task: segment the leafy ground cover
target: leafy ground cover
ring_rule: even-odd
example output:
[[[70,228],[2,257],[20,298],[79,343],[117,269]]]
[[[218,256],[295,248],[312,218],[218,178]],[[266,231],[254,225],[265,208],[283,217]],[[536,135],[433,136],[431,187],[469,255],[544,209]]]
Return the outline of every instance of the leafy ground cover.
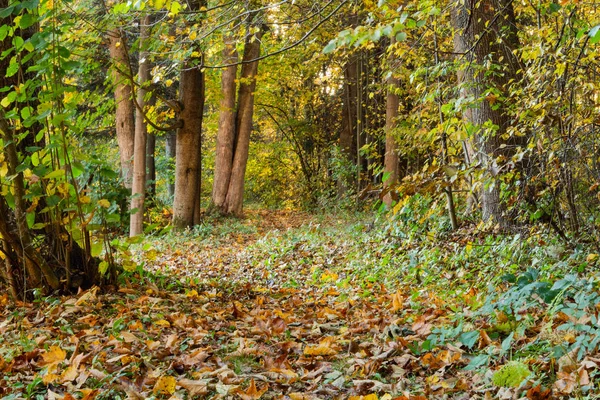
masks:
[[[0,398],[96,399],[275,398],[303,399],[548,398],[594,398],[599,392],[596,382],[600,366],[597,349],[600,338],[597,315],[600,306],[596,268],[598,257],[591,247],[563,243],[537,231],[504,236],[480,233],[474,227],[452,234],[426,232],[427,219],[413,221],[399,213],[394,221],[370,215],[317,216],[292,212],[253,211],[245,220],[213,220],[191,232],[151,237],[140,243],[120,243],[120,257],[126,268],[120,287],[101,292],[96,287],[71,298],[57,297],[40,298],[33,304],[10,304],[6,296],[0,297]]]

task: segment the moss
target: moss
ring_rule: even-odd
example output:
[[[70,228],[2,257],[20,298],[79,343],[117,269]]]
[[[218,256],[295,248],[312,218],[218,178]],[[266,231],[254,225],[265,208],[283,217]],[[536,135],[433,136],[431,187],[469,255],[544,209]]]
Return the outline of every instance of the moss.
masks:
[[[493,374],[492,378],[492,382],[497,386],[502,387],[519,387],[524,380],[531,374],[531,372],[528,366],[522,362],[518,361],[511,361],[503,366]]]

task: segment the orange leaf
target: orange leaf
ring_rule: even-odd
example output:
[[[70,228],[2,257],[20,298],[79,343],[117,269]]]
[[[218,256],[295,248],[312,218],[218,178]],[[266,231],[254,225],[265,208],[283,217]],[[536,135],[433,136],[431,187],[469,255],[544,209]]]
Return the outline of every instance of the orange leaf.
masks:
[[[244,392],[240,389],[237,390],[236,393],[239,396],[244,400],[258,400],[268,389],[269,385],[267,383],[262,389],[258,390],[255,384],[254,379],[252,379],[248,388]]]
[[[396,312],[402,309],[404,300],[403,297],[400,292],[396,292],[396,293],[392,295],[392,309],[395,313]]]
[[[527,399],[534,400],[541,400],[550,398],[551,393],[551,389],[546,389],[542,390],[541,384],[537,386],[532,388],[527,391]]]

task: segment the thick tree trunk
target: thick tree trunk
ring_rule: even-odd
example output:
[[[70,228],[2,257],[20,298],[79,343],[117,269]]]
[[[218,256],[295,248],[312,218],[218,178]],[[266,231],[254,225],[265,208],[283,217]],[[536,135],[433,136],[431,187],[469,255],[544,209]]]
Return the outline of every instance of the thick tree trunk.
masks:
[[[129,79],[123,72],[130,71],[130,62],[126,48],[127,44],[124,33],[119,28],[108,32],[109,48],[111,60],[113,64],[112,76],[114,87],[114,95],[116,106],[116,132],[120,155],[121,173],[125,187],[130,188],[132,184],[135,129],[134,116],[134,107],[131,84]]]
[[[458,2],[452,12],[452,22],[457,31],[454,38],[454,48],[457,53],[465,54],[465,67],[459,74],[459,82],[462,87],[463,96],[473,96],[478,103],[463,114],[466,121],[479,129],[471,140],[477,159],[485,169],[488,177],[481,192],[482,216],[484,221],[492,219],[502,226],[509,225],[505,215],[505,208],[500,199],[500,183],[498,179],[499,167],[497,161],[506,151],[501,149],[501,137],[506,131],[510,120],[500,99],[484,95],[489,88],[495,88],[505,93],[510,80],[516,78],[516,66],[512,63],[514,56],[511,51],[517,42],[514,13],[511,0],[493,0],[484,2]],[[501,66],[501,71],[491,71],[488,65]],[[493,129],[486,128],[491,124],[495,125]]]
[[[182,229],[193,226],[194,220],[194,212],[197,196],[199,192],[199,174],[201,158],[199,149],[201,142],[202,123],[205,94],[204,74],[198,66],[192,66],[188,64],[182,70],[180,80],[180,103],[184,106],[180,116],[183,125],[177,130],[176,149],[176,159],[175,188],[173,210],[173,221],[175,229]]]
[[[392,130],[397,126],[397,121],[399,105],[399,96],[395,93],[399,80],[392,75],[388,80],[388,90],[386,102],[386,122],[385,131],[386,135],[384,165],[384,173],[387,178],[384,183],[384,190],[389,190],[397,183],[399,176],[399,163],[398,146]],[[392,204],[393,200],[392,195],[388,192],[384,197],[384,202],[389,208]]]
[[[220,111],[216,144],[216,149],[213,186],[212,195],[212,205],[222,213],[226,213],[225,202],[230,181],[233,162],[234,145],[236,133],[235,118],[237,65],[233,65],[222,70],[221,81],[222,98],[220,104]],[[226,40],[224,52],[224,62],[227,64],[235,64],[239,58],[233,41],[229,36]]]
[[[149,36],[151,18],[149,14],[140,19],[139,56],[138,78],[139,84],[136,99],[138,105],[135,117],[135,136],[133,174],[131,206],[132,213],[130,219],[130,237],[143,234],[144,205],[146,190],[146,175],[147,125],[144,118],[145,100],[146,93],[145,84],[150,81],[151,64],[147,58],[148,54],[144,49]]]
[[[177,137],[176,133],[170,132],[165,135],[165,155],[167,159],[168,163],[168,167],[166,172],[167,190],[168,194],[171,199],[174,195],[175,191],[174,176],[174,166],[176,162],[176,141]]]

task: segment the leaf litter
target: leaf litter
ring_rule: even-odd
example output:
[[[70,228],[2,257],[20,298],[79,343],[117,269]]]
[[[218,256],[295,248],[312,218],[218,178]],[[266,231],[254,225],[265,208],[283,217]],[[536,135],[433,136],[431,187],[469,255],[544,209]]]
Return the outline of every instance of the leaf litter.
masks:
[[[359,223],[331,217],[319,220],[304,214],[257,212],[244,223],[253,226],[242,235],[233,231],[217,239],[213,233],[202,237],[189,234],[167,239],[150,238],[153,247],[132,251],[153,275],[141,276],[133,274],[117,289],[101,292],[96,287],[72,297],[44,298],[33,304],[10,304],[5,295],[0,298],[0,378],[0,397],[6,399],[32,398],[65,399],[177,399],[196,398],[283,399],[333,399],[520,398],[538,399],[575,393],[596,374],[600,360],[589,354],[582,360],[572,353],[557,359],[530,357],[520,366],[521,379],[502,388],[492,384],[493,371],[510,368],[508,355],[498,355],[506,345],[486,320],[472,318],[470,329],[461,328],[457,338],[432,344],[432,335],[457,326],[456,315],[466,316],[478,292],[475,284],[447,299],[438,289],[452,280],[415,287],[414,279],[373,279],[351,268],[358,253],[375,253],[381,249],[375,241],[360,242],[355,238],[366,236]],[[532,327],[509,345],[526,344],[541,340],[543,332]],[[553,381],[528,379],[524,370],[548,371],[557,368]]]

